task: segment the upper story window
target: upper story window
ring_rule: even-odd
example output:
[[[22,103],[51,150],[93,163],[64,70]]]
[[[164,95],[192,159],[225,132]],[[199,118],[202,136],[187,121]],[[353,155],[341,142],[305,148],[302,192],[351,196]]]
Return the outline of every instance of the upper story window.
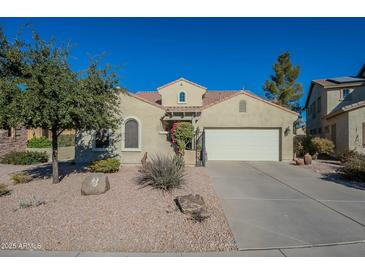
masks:
[[[178,97],[178,103],[186,103],[186,93],[184,91],[180,91],[182,92],[179,92]]]
[[[246,101],[245,100],[241,100],[239,103],[239,112],[246,112]]]
[[[342,92],[341,97],[341,99],[344,100],[350,100],[351,98],[350,99],[351,90],[347,88],[346,89],[342,89],[341,94]]]
[[[94,148],[97,150],[104,150],[108,148],[110,144],[110,130],[106,129],[102,129],[95,132],[95,139]]]

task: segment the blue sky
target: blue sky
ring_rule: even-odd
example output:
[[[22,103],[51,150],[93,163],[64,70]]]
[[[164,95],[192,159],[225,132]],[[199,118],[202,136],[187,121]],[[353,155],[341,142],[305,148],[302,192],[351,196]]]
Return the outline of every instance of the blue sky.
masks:
[[[287,50],[291,52],[293,63],[301,65],[301,74],[299,80],[304,86],[305,95],[307,95],[310,81],[314,79],[356,74],[365,60],[365,18],[0,18],[0,23],[9,37],[14,37],[22,24],[29,23],[46,39],[55,36],[58,41],[71,41],[74,45],[71,62],[75,70],[84,69],[87,65],[89,56],[96,56],[105,52],[104,61],[119,67],[120,85],[132,91],[145,90],[154,90],[158,87],[179,77],[184,77],[205,86],[209,89],[239,89],[243,87],[263,97],[262,85],[272,72],[272,65],[279,54]],[[302,102],[306,101],[304,95]]]

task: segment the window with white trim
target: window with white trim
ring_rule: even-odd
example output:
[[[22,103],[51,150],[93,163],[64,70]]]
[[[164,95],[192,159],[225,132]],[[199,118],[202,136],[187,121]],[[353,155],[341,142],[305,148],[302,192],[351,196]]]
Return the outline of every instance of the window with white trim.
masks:
[[[179,92],[178,97],[178,103],[186,103],[186,93],[184,91],[180,91],[182,92]]]
[[[94,143],[94,148],[97,150],[104,150],[108,148],[110,146],[111,134],[110,130],[106,129],[102,129],[97,131],[96,130],[94,137],[95,138]]]
[[[350,97],[351,93],[351,90],[347,88],[343,89],[342,90],[342,99],[345,100],[351,100],[351,95]]]
[[[130,118],[125,121],[124,126],[124,149],[140,149],[140,126],[139,122],[135,119],[134,118]]]

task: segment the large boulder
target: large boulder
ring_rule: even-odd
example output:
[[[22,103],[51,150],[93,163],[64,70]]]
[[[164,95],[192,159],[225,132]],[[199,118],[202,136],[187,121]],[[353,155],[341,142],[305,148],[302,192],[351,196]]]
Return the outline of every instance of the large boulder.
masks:
[[[108,176],[103,173],[93,173],[86,177],[82,183],[81,190],[81,194],[84,195],[95,195],[102,194],[109,190],[110,188],[109,179],[108,181]]]
[[[206,214],[206,206],[202,196],[198,195],[188,194],[190,195],[178,196],[175,199],[175,201],[182,213],[187,214],[198,214],[196,213],[202,214]]]

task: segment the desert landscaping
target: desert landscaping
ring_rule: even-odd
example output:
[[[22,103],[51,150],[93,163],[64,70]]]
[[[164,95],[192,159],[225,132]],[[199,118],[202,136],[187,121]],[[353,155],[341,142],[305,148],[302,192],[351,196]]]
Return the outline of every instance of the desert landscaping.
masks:
[[[233,236],[211,183],[203,168],[186,168],[186,182],[179,188],[168,191],[164,191],[147,186],[143,187],[135,182],[139,167],[124,166],[116,173],[108,174],[110,189],[105,194],[87,196],[81,195],[81,185],[83,180],[90,172],[69,163],[61,163],[61,173],[65,175],[59,184],[51,184],[49,164],[43,164],[30,166],[0,165],[0,179],[11,191],[9,195],[0,196],[1,217],[0,232],[2,243],[25,243],[39,250],[71,251],[75,250],[84,251],[162,252],[217,251],[236,250],[236,245]],[[177,195],[200,194],[204,199],[209,217],[201,222],[193,220],[190,215],[184,214],[178,209],[174,201]],[[28,169],[30,174],[37,174],[37,178],[28,183],[12,185],[10,177],[13,173]]]

